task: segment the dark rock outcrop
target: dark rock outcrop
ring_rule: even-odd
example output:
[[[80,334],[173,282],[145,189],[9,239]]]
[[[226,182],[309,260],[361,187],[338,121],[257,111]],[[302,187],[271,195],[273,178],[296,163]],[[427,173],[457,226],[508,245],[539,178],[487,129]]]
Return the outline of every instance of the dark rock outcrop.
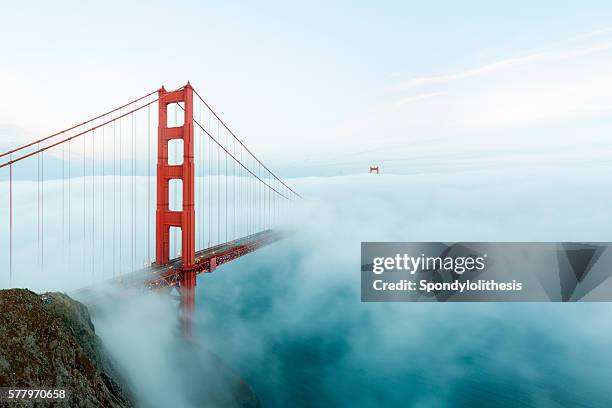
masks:
[[[60,293],[48,293],[40,295],[25,289],[0,290],[0,382],[1,386],[30,387],[66,388],[70,390],[70,399],[53,406],[78,407],[129,407],[133,404],[109,358],[105,354],[100,340],[96,334],[87,309],[84,305]],[[21,406],[27,406],[31,403],[25,403]]]

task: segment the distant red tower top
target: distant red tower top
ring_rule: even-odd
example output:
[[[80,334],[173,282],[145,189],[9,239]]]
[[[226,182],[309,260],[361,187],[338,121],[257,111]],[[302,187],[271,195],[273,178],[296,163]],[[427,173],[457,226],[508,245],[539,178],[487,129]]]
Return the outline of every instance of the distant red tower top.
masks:
[[[369,170],[369,173],[373,173],[376,172],[376,174],[379,174],[379,167],[377,166],[373,167],[371,166]]]

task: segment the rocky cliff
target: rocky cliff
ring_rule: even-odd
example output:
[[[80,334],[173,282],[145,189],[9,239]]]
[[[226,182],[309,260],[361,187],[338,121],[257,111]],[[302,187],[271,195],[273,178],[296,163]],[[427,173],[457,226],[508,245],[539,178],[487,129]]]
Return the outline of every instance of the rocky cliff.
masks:
[[[20,387],[62,387],[70,390],[70,400],[53,406],[78,407],[129,407],[134,405],[111,362],[104,352],[101,342],[96,334],[86,307],[61,293],[48,293],[40,295],[25,289],[0,290],[0,385]]]
[[[25,289],[0,290],[0,386],[43,388],[67,388],[70,393],[70,399],[52,405],[64,407],[107,407],[111,408],[156,405],[147,396],[137,395],[130,391],[138,378],[127,379],[118,372],[124,373],[126,361],[112,361],[96,333],[86,306],[61,293],[46,293],[40,295]],[[214,354],[197,342],[185,341],[177,334],[177,348],[182,352],[172,356],[172,361],[177,365],[169,367],[181,388],[172,392],[179,395],[183,406],[210,407],[256,408],[260,406],[259,400],[249,385],[233,370]],[[32,402],[23,401],[10,406],[35,406]]]

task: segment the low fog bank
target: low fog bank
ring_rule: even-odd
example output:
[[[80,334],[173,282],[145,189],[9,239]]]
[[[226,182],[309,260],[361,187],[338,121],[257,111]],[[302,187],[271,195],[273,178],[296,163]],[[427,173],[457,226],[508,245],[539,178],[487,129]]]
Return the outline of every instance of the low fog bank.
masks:
[[[127,380],[129,389],[135,399],[137,406],[150,407],[175,407],[179,408],[198,407],[258,407],[259,403],[251,388],[237,373],[196,338],[189,341],[182,337],[178,319],[179,313],[178,302],[166,293],[137,291],[129,292],[120,292],[108,286],[89,294],[88,301],[97,333],[102,340],[107,351],[116,362],[118,368]]]
[[[612,402],[607,389],[612,360],[608,347],[612,326],[609,315],[612,310],[609,304],[473,304],[359,303],[360,241],[610,241],[610,227],[607,215],[612,203],[612,193],[605,187],[609,168],[595,166],[578,169],[543,168],[505,172],[416,175],[363,175],[292,180],[307,199],[295,219],[296,233],[292,238],[223,267],[198,280],[198,312],[200,336],[205,344],[245,375],[265,406],[479,406],[601,406]]]
[[[177,300],[164,294],[121,293],[102,290],[93,315],[96,330],[126,376],[139,402],[146,407],[189,407],[206,405],[225,406],[237,394],[245,407],[257,404],[241,377],[245,379],[264,406],[519,406],[603,406],[611,403],[607,387],[612,361],[608,346],[612,328],[609,304],[474,304],[360,303],[360,241],[610,241],[608,214],[612,193],[605,188],[609,167],[596,165],[579,169],[543,168],[526,170],[409,175],[358,175],[341,177],[292,179],[291,184],[307,198],[294,213],[291,237],[219,268],[216,272],[197,278],[197,343],[188,345],[179,337]]]

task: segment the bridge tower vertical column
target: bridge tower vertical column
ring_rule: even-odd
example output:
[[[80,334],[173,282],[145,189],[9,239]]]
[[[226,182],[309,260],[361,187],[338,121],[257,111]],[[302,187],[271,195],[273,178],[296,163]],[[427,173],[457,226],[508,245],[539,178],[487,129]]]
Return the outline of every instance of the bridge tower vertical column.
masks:
[[[191,328],[195,302],[196,273],[194,268],[195,260],[195,217],[194,194],[195,186],[194,169],[193,89],[189,83],[184,87],[175,91],[166,91],[163,86],[159,91],[157,187],[156,230],[156,264],[161,265],[168,264],[170,257],[170,227],[181,227],[181,245],[182,267],[180,285],[183,331],[188,338],[191,334]],[[173,179],[182,180],[182,209],[178,211],[171,211],[169,205],[169,182]],[[183,164],[169,165],[168,160],[168,141],[178,139],[183,140]],[[168,127],[168,104],[183,103],[184,121],[182,126]]]

